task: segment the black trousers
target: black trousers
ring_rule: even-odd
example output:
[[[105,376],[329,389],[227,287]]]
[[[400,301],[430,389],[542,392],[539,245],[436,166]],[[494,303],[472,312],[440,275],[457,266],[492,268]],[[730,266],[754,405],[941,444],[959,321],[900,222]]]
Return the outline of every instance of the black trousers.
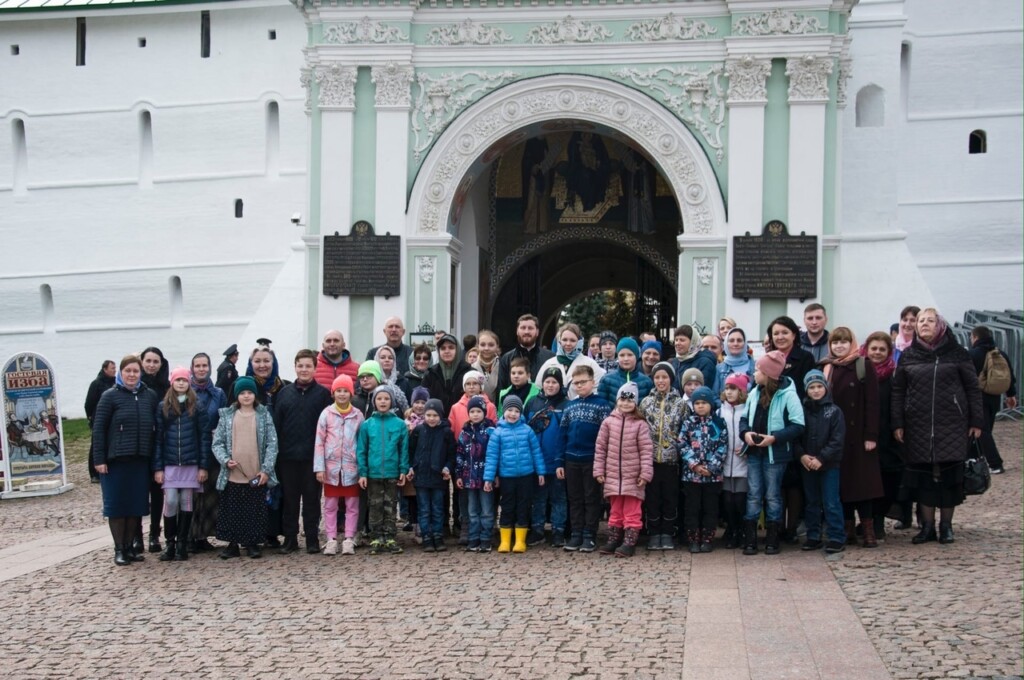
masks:
[[[537,481],[537,477],[532,475],[515,477],[500,477],[500,484],[499,488],[500,496],[500,527],[505,528],[515,527],[530,528],[533,494]]]
[[[602,510],[602,487],[593,476],[593,462],[584,464],[568,462],[565,465],[565,478],[570,520],[569,524],[572,533],[582,533],[591,538],[596,538]]]
[[[1004,464],[993,437],[995,418],[1000,406],[1000,396],[983,394],[982,398],[984,423],[979,443],[982,451],[985,456],[990,468],[1002,468]]]
[[[746,504],[747,492],[735,492],[723,491],[722,496],[722,502],[721,506],[724,511],[727,524],[727,531],[741,531]]]
[[[719,496],[722,488],[722,482],[708,482],[704,483],[686,482],[683,485],[686,499],[684,523],[687,531],[696,531],[700,529],[711,530],[717,530]]]
[[[287,538],[295,538],[298,534],[298,526],[300,503],[302,508],[303,529],[308,541],[317,537],[321,513],[321,486],[316,480],[312,460],[278,460],[276,467],[278,476],[282,489],[282,534]]]
[[[678,520],[678,504],[680,472],[678,463],[653,463],[654,473],[652,481],[646,488],[645,495],[646,524],[649,535],[675,534]]]

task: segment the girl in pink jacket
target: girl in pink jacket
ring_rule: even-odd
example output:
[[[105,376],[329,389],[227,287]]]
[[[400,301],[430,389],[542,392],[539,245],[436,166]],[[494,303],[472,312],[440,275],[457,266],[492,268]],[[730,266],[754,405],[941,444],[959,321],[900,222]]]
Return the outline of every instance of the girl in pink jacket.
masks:
[[[638,388],[635,383],[627,382],[620,387],[617,394],[616,408],[601,424],[596,443],[593,473],[596,480],[604,486],[604,497],[610,499],[611,509],[608,522],[608,541],[599,551],[603,554],[613,554],[617,557],[631,557],[634,553],[642,523],[641,509],[644,496],[644,486],[653,479],[653,447],[647,423],[637,410]]]
[[[324,516],[328,541],[324,551],[324,555],[337,555],[338,511],[341,498],[345,499],[344,537],[342,554],[354,554],[355,538],[358,523],[359,505],[358,467],[356,453],[356,438],[357,432],[364,419],[362,412],[350,404],[354,390],[353,381],[348,375],[342,374],[335,378],[332,384],[334,404],[324,409],[319,418],[316,432],[313,467],[317,481],[324,485]]]

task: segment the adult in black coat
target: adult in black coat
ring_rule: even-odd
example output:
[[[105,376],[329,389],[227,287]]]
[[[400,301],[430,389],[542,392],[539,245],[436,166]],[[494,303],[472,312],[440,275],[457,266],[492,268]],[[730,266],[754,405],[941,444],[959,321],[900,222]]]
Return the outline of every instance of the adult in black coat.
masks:
[[[236,365],[239,358],[239,352],[236,344],[233,344],[223,352],[224,359],[217,369],[215,385],[223,391],[226,395],[231,392],[235,381],[239,376]]]
[[[103,362],[101,369],[88,389],[84,407],[89,428],[92,429],[96,409],[103,392],[114,386],[117,372],[117,366],[114,361],[108,359]],[[92,442],[90,442],[88,469],[91,481],[95,483],[99,483],[99,476],[95,469],[92,452]]]
[[[170,370],[168,362],[159,348],[151,346],[142,351],[139,355],[143,371],[141,379],[144,384],[155,393],[157,401],[162,401],[170,387],[169,374]],[[150,478],[149,486],[150,506],[150,525],[148,549],[152,553],[159,553],[163,549],[159,540],[161,530],[162,514],[162,509],[164,497],[162,486]],[[138,535],[142,533],[140,517]]]
[[[992,395],[982,392],[984,420],[979,443],[993,474],[1002,474],[1004,464],[993,437],[993,429],[996,415],[1000,409],[1002,395]],[[969,353],[977,374],[981,375],[987,354],[996,348],[991,331],[987,326],[979,326],[972,330],[971,337],[972,346]],[[1011,381],[1009,389],[1005,392],[1007,408],[1014,409],[1017,405],[1016,377],[1011,371],[1010,375]],[[999,349],[999,352],[1007,363],[1012,368],[1009,357]]]
[[[499,361],[498,370],[497,393],[511,385],[510,373],[511,361],[518,356],[526,357],[530,363],[530,381],[535,382],[541,367],[546,361],[555,357],[554,353],[550,350],[541,346],[539,342],[539,320],[533,314],[526,314],[519,317],[516,330],[517,342],[516,347],[502,355]]]
[[[883,491],[881,499],[873,502],[874,526],[878,538],[885,538],[884,521],[886,517],[898,520],[904,529],[911,526],[911,504],[899,501],[899,491],[904,471],[904,466],[900,444],[892,437],[891,418],[891,397],[892,381],[896,366],[893,342],[889,332],[879,331],[869,335],[859,352],[872,363],[878,383],[879,426],[876,451],[880,469]]]
[[[459,349],[458,340],[450,334],[445,334],[437,343],[439,361],[428,369],[423,381],[422,386],[427,389],[431,397],[441,401],[444,409],[443,417],[447,419],[452,406],[460,400],[464,394],[463,383],[464,376],[471,368],[467,363],[459,358]]]
[[[917,319],[917,336],[912,345],[902,353],[893,379],[891,423],[895,439],[902,443],[906,467],[902,491],[907,500],[918,501],[922,527],[913,544],[936,540],[935,507],[941,508],[938,541],[950,544],[954,539],[951,525],[955,507],[964,501],[963,484],[964,464],[968,451],[969,437],[980,437],[984,420],[981,394],[974,366],[966,349],[960,346],[937,311],[929,307],[919,313]]]

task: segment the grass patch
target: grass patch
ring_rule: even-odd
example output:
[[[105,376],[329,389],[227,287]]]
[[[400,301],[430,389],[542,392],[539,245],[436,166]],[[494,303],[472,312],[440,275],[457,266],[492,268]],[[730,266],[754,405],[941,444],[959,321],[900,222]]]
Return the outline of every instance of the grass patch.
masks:
[[[84,440],[88,443],[91,437],[91,432],[86,418],[78,419],[63,419],[62,426],[65,442],[69,444],[80,440]]]

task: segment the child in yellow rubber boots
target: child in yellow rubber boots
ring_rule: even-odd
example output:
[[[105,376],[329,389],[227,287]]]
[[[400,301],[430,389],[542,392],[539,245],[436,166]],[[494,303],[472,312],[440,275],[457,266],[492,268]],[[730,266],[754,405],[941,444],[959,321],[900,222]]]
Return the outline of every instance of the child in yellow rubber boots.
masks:
[[[489,438],[486,456],[484,475],[484,492],[491,492],[496,485],[500,490],[500,503],[501,513],[499,530],[501,541],[497,552],[525,552],[527,548],[526,539],[530,524],[533,492],[535,485],[543,485],[545,464],[538,440],[532,429],[521,418],[523,403],[519,397],[511,394],[505,398],[503,417]],[[511,547],[513,528],[515,529],[515,547]]]

